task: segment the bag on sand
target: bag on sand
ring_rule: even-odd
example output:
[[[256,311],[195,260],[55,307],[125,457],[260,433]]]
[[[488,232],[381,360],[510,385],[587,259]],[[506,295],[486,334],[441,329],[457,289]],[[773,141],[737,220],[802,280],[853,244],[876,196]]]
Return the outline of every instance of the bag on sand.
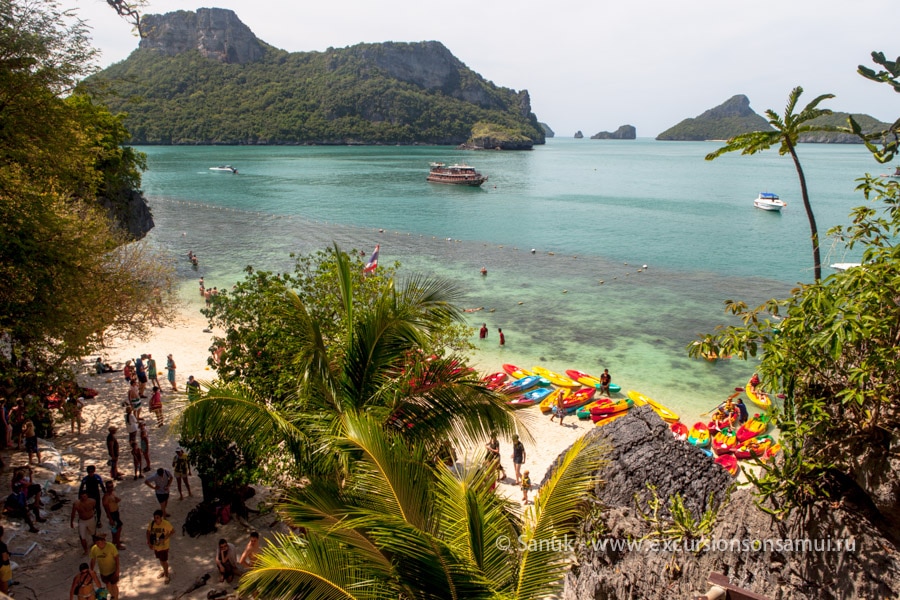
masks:
[[[182,529],[182,533],[194,537],[201,535],[205,535],[217,531],[216,523],[217,517],[215,506],[202,502],[190,510],[185,519]]]

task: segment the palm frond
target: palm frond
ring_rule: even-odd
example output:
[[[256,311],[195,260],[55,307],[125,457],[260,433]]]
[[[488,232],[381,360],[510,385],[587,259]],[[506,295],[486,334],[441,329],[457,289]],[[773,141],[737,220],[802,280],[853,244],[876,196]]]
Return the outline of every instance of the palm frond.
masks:
[[[598,443],[590,443],[583,437],[578,439],[556,464],[552,476],[542,485],[534,504],[525,513],[522,533],[520,538],[522,550],[520,555],[516,594],[516,598],[532,598],[548,595],[561,588],[563,578],[569,566],[572,557],[565,544],[574,538],[577,522],[586,510],[586,500],[596,482],[596,474],[603,462],[604,446]]]

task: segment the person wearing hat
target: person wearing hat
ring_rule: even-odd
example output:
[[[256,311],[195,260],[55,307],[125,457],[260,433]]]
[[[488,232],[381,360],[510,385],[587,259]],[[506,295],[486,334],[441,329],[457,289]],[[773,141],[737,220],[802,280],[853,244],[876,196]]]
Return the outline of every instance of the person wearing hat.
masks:
[[[172,388],[172,391],[176,392],[178,391],[176,383],[176,365],[172,354],[168,354],[167,359],[166,366],[167,374],[167,378]]]
[[[117,426],[111,425],[107,428],[109,432],[106,440],[107,448],[110,459],[110,477],[117,481],[121,481],[125,478],[118,472],[119,448],[119,444],[116,437]]]
[[[191,469],[189,459],[183,449],[178,447],[172,465],[180,497],[179,500],[183,500],[182,484],[183,482],[189,496],[192,496],[188,478],[191,474]]]
[[[106,538],[106,534],[101,532],[94,535],[94,544],[91,548],[90,553],[90,568],[92,571],[96,568],[101,580],[105,585],[109,592],[109,597],[113,600],[118,600],[118,589],[117,585],[120,575],[120,562],[118,548],[113,544],[107,543]]]

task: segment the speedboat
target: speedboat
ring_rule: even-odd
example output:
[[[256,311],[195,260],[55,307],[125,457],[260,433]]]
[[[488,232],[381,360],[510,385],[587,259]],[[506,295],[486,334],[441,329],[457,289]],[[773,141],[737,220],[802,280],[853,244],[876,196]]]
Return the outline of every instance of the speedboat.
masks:
[[[768,192],[760,192],[757,199],[754,202],[754,206],[763,210],[770,211],[779,211],[786,206],[785,202],[781,200],[777,194]]]
[[[221,166],[211,167],[208,170],[217,171],[229,172],[233,174],[237,174],[237,169],[230,165],[219,165]]]

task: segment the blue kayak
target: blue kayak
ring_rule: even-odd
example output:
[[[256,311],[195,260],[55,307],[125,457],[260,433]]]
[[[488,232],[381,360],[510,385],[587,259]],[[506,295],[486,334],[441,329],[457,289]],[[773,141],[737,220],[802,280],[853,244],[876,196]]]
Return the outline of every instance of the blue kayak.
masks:
[[[540,387],[524,393],[514,398],[507,403],[518,406],[530,406],[538,403],[553,392],[552,388],[546,387]]]
[[[500,391],[508,395],[515,394],[519,394],[535,386],[539,383],[540,377],[536,376],[528,376],[521,379],[519,379],[501,388]]]

